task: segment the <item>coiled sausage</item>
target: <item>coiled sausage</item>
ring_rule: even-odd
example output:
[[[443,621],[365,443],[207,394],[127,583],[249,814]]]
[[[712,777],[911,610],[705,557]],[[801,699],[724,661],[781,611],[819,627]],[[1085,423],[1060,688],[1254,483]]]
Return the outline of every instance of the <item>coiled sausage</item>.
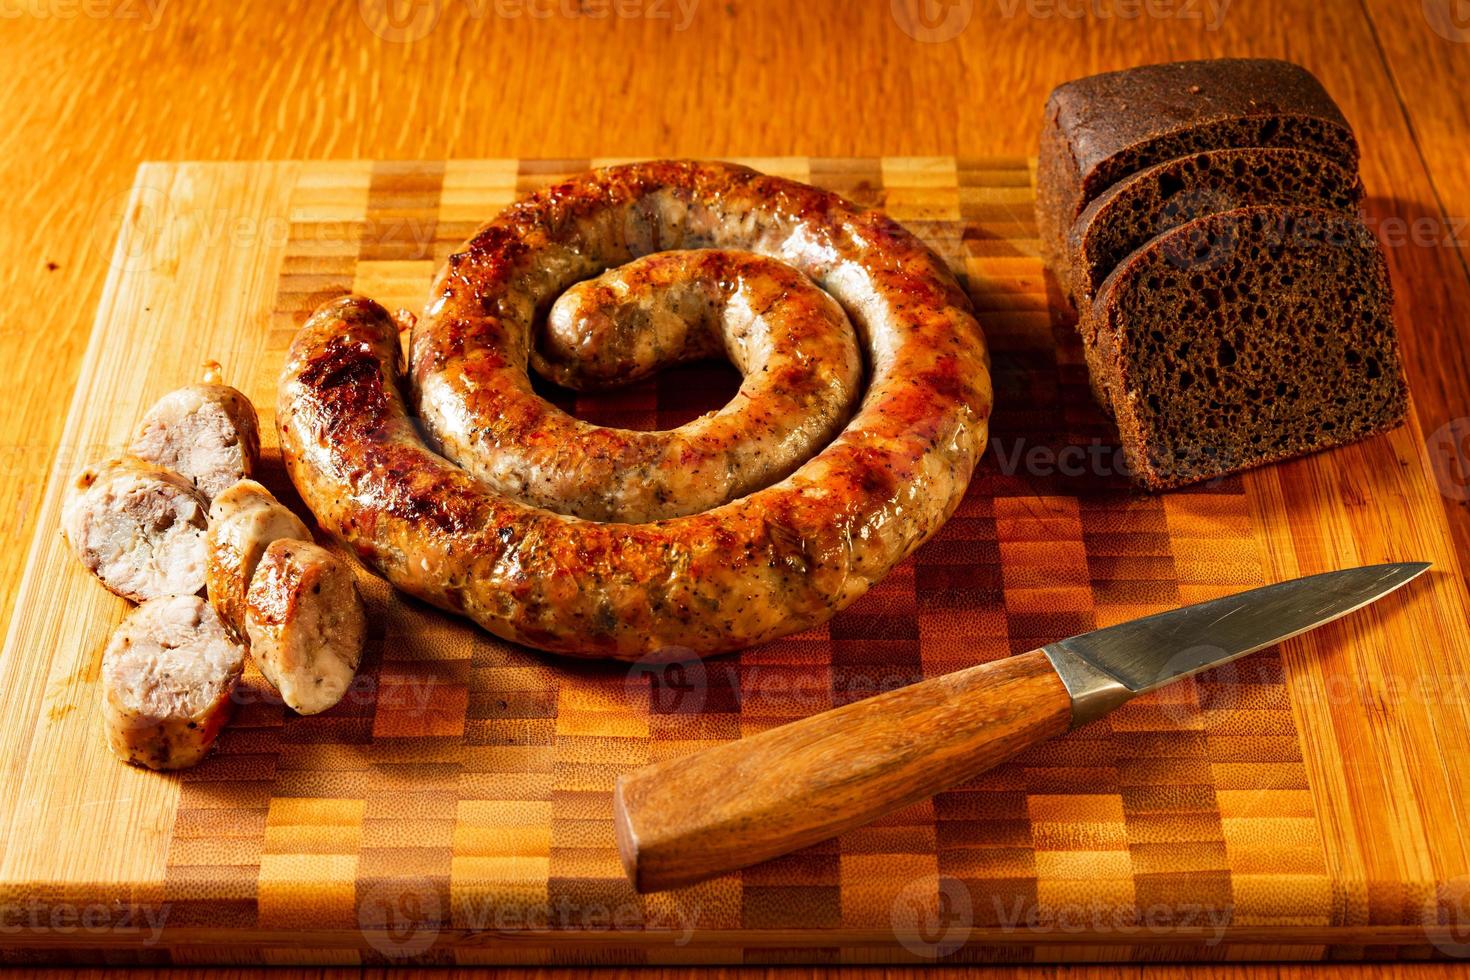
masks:
[[[740,249],[783,261],[819,285],[849,314],[866,355],[870,383],[857,411],[829,446],[777,483],[703,512],[642,524],[594,522],[528,505],[494,488],[425,444],[399,390],[397,325],[381,306],[356,296],[337,300],[316,311],[294,340],[279,390],[278,423],[288,472],[320,523],[402,590],[470,617],[498,636],[543,649],[582,656],[673,658],[738,649],[823,623],[924,542],[959,504],[985,442],[991,401],[987,353],[968,301],[944,263],[894,221],[821,190],[728,164],[669,161],[610,168],[556,185],[509,208],[448,260],[412,342],[411,383],[421,422],[435,445],[454,458],[470,458],[485,440],[514,441],[518,433],[496,422],[536,397],[525,382],[534,321],[568,286],[649,253],[690,248]]]

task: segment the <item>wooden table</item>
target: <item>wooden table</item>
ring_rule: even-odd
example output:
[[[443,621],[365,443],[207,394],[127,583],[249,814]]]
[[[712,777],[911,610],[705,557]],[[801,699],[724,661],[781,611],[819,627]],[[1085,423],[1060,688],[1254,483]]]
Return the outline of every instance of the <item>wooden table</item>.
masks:
[[[154,2],[27,0],[1,9],[0,52],[5,55],[0,168],[12,190],[0,236],[8,347],[0,372],[11,407],[0,420],[0,505],[7,541],[30,541],[41,483],[57,455],[60,430],[135,167],[147,159],[562,157],[665,155],[1013,155],[1030,153],[1045,92],[1065,78],[1135,63],[1227,54],[1275,55],[1302,62],[1322,77],[1362,135],[1365,183],[1395,217],[1380,230],[1392,247],[1426,249],[1417,266],[1432,273],[1399,285],[1401,303],[1418,322],[1443,326],[1403,337],[1423,437],[1440,463],[1443,500],[1462,558],[1470,555],[1469,423],[1470,353],[1462,311],[1470,310],[1470,229],[1461,203],[1470,199],[1470,173],[1462,157],[1470,101],[1461,82],[1470,66],[1470,24],[1454,21],[1455,0],[1362,0],[1362,4],[1250,1],[1133,3],[1128,0],[932,0],[932,17],[913,19],[907,0],[881,3],[632,2],[422,0],[384,21],[378,0],[336,5]],[[0,620],[8,627],[25,549],[0,555]],[[37,316],[21,320],[22,297],[36,298]]]

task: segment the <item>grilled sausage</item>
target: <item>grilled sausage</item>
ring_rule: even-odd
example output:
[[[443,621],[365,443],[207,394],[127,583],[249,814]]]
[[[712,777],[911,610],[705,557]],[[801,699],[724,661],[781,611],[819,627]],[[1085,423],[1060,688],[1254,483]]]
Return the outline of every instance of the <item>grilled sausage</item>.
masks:
[[[309,542],[280,539],[268,545],[249,587],[246,621],[252,655],[264,676],[276,687],[286,705],[301,714],[316,714],[337,704],[351,685],[361,660],[366,628],[365,614],[350,568],[329,552]]]
[[[75,477],[63,501],[61,524],[63,533],[80,561],[110,590],[125,598],[138,602],[162,596],[195,594],[204,586],[205,568],[206,503],[197,490],[185,478],[142,461],[124,456],[88,466]]]
[[[311,541],[312,534],[296,515],[279,503],[265,487],[255,481],[242,480],[216,496],[210,506],[207,539],[206,585],[209,600],[233,636],[241,642],[249,642],[245,626],[246,596],[257,565],[269,544],[281,538]]]
[[[176,472],[190,480],[208,501],[236,482],[252,475],[258,462],[259,448],[258,420],[254,408],[243,393],[226,385],[206,383],[188,386],[166,394],[147,412],[128,449],[130,455]]]
[[[738,649],[823,623],[925,541],[958,505],[986,440],[991,399],[986,351],[967,299],[942,261],[896,223],[827,192],[732,165],[665,162],[605,169],[551,188],[510,207],[449,259],[412,341],[411,379],[422,423],[440,448],[459,459],[474,455],[488,426],[500,443],[533,438],[536,430],[501,424],[499,419],[541,418],[524,378],[534,316],[570,285],[653,251],[707,247],[749,250],[786,262],[826,290],[853,317],[870,366],[870,387],[854,417],[826,449],[772,486],[703,512],[643,525],[590,522],[528,505],[494,489],[426,446],[399,393],[397,325],[382,307],[355,296],[332,302],[312,316],[293,342],[280,387],[278,421],[288,472],[322,525],[404,591],[466,615],[497,635],[543,649],[587,656],[670,658]]]
[[[571,389],[598,389],[637,381],[670,364],[725,354],[745,376],[739,392],[724,409],[668,431],[642,432],[596,426],[575,418],[536,397],[516,400],[512,414],[496,415],[475,433],[476,446],[459,457],[467,468],[497,490],[539,507],[594,520],[640,523],[700,512],[778,481],[823,447],[845,423],[860,390],[862,362],[852,326],[839,306],[802,274],[783,263],[744,251],[701,250],[664,252],[638,259],[566,290],[551,309],[543,345],[531,353],[541,374]]]
[[[243,669],[244,650],[230,638],[211,607],[196,595],[155,598],[135,608],[117,628],[104,652],[101,674],[104,692],[104,718],[109,744],[116,755],[125,761],[155,769],[177,769],[194,765],[205,756],[232,711],[231,695]]]

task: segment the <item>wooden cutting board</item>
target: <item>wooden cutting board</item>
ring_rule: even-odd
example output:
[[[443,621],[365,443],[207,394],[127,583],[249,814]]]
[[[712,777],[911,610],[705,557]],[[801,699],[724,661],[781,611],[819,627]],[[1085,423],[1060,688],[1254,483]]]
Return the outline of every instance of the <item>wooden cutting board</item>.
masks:
[[[273,428],[275,378],[291,335],[318,302],[348,289],[417,309],[436,265],[483,220],[521,193],[602,160],[147,165],[103,227],[123,225],[0,664],[0,947],[6,960],[98,956],[110,961],[639,963],[823,961],[1324,958],[1470,953],[1470,710],[1470,603],[1417,428],[1181,493],[1138,495],[1119,478],[1110,427],[1093,406],[1069,319],[1037,256],[1029,163],[1022,159],[765,159],[750,163],[885,207],[944,254],[967,284],[994,352],[997,399],[992,446],[962,508],[934,541],[828,626],[745,654],[672,669],[567,662],[504,644],[361,577],[375,629],[359,685],[335,711],[308,719],[287,713],[251,675],[236,720],[207,764],[175,776],[131,769],[112,760],[99,733],[98,672],[102,645],[127,608],[81,571],[55,532],[61,483],[73,469],[120,446],[146,405],[216,357]],[[609,792],[618,772],[744,735],[880,690],[1144,614],[1285,578],[1362,563],[1433,560],[1431,575],[1352,618],[1141,701],[969,783],[828,844],[680,892],[638,898],[624,881],[614,849]],[[668,427],[716,405],[735,385],[727,368],[687,368],[625,393],[563,402],[585,416],[624,426]],[[272,443],[264,480],[294,502]]]

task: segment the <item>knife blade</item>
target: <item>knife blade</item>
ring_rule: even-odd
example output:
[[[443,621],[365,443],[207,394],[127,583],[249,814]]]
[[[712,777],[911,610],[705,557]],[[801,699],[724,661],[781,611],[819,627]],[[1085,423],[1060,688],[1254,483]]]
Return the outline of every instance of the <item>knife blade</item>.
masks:
[[[1427,562],[1383,564],[1311,575],[1176,609],[1065,639],[1042,648],[1073,698],[1074,725],[1090,721],[1131,698],[1206,669],[1210,669],[1294,637],[1357,610],[1411,581],[1430,567]]]
[[[1430,567],[1428,563],[1392,563],[1313,575],[1182,608],[1064,639],[1037,650],[930,679],[680,758],[667,760],[618,777],[613,799],[616,837],[625,870],[639,893],[680,887],[763,861],[834,836],[970,778],[1041,741],[1098,718],[1135,696],[1278,643],[1348,614],[1405,585]]]

